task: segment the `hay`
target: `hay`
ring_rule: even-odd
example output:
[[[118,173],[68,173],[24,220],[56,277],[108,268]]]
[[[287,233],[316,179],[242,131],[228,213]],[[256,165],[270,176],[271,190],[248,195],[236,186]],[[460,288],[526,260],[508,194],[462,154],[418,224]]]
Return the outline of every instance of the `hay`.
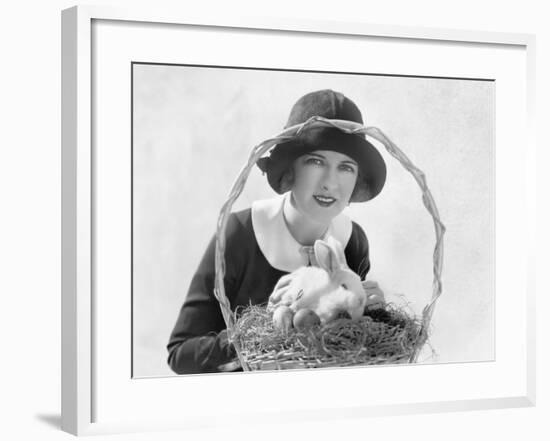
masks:
[[[364,316],[357,320],[340,319],[302,331],[293,328],[286,333],[274,328],[272,321],[272,312],[268,312],[264,306],[249,306],[236,312],[233,338],[238,340],[243,359],[252,370],[334,367],[339,366],[394,364],[408,363],[420,336],[421,321],[402,308],[388,303],[384,309],[367,310]]]

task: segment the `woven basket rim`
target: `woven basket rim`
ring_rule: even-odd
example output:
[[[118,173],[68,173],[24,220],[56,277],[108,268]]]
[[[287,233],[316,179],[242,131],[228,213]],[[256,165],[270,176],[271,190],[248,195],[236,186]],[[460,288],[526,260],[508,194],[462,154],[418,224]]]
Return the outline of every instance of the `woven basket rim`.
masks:
[[[232,206],[243,190],[247,179],[257,160],[270,150],[276,144],[292,140],[305,130],[313,127],[324,126],[330,126],[349,134],[363,134],[381,143],[389,154],[395,158],[413,177],[422,191],[422,202],[432,218],[434,225],[436,237],[433,256],[433,279],[431,299],[422,311],[422,323],[418,338],[418,344],[410,358],[409,362],[416,362],[420,350],[426,340],[427,332],[436,303],[442,292],[442,284],[441,277],[443,266],[443,238],[445,231],[445,227],[441,221],[435,202],[427,184],[425,174],[413,164],[411,160],[377,127],[369,127],[353,121],[329,119],[318,116],[313,116],[305,122],[287,128],[275,136],[267,139],[258,144],[252,149],[247,162],[236,178],[226,201],[220,210],[216,231],[215,258],[215,281],[214,294],[220,306],[230,339],[231,339],[235,323],[229,301],[225,293],[224,279],[225,273],[225,233],[227,222]],[[241,353],[238,341],[232,340],[239,358],[240,363],[244,370],[250,370]]]

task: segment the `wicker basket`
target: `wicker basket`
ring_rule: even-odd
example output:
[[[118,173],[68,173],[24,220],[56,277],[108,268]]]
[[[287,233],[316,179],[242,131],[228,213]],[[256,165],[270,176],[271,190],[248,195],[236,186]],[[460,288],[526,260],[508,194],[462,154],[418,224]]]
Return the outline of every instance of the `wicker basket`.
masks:
[[[303,368],[337,366],[359,364],[382,364],[415,363],[422,348],[427,340],[429,326],[436,302],[442,292],[441,278],[443,259],[443,237],[445,228],[440,219],[435,203],[426,183],[425,176],[390,139],[386,137],[382,131],[374,127],[366,127],[358,123],[341,120],[331,120],[320,117],[313,117],[304,123],[288,128],[277,136],[266,140],[259,144],[252,150],[247,162],[235,180],[227,200],[221,209],[217,224],[215,256],[215,284],[214,293],[220,305],[229,336],[235,347],[243,370]],[[349,134],[364,134],[380,142],[392,156],[398,160],[406,170],[410,172],[422,190],[422,202],[433,219],[436,238],[433,257],[433,284],[431,300],[423,309],[422,316],[417,319],[418,326],[413,329],[414,335],[407,335],[410,344],[404,345],[402,353],[385,358],[382,354],[375,354],[371,357],[353,357],[343,364],[325,348],[322,352],[326,357],[295,355],[292,350],[287,350],[288,342],[280,347],[275,357],[269,352],[242,350],[246,336],[241,332],[236,332],[236,315],[231,309],[224,289],[225,261],[225,233],[227,221],[233,205],[241,193],[248,177],[257,160],[276,144],[291,140],[299,135],[301,131],[317,126],[330,126]],[[325,335],[309,336],[305,334],[294,335],[295,344],[303,346],[312,342],[307,337],[318,338],[312,341],[324,341]],[[364,328],[373,325],[371,317],[365,317],[360,320]],[[333,332],[333,328],[338,326],[340,321],[327,325],[321,332]]]

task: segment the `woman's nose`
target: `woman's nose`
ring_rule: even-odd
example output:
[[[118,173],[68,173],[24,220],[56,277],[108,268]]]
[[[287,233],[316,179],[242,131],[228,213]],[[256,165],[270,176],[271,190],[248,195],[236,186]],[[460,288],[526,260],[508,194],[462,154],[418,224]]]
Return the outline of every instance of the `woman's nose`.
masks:
[[[338,185],[337,176],[336,170],[331,169],[333,168],[328,167],[323,175],[323,177],[322,184],[324,189],[331,190],[335,189]]]

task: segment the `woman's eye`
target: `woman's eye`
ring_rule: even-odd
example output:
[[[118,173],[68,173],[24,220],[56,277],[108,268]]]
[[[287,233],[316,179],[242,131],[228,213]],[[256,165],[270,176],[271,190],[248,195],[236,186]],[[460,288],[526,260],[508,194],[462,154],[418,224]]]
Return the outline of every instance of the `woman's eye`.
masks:
[[[341,284],[341,288],[342,287],[347,290],[348,289],[346,284],[342,283],[344,284]]]
[[[312,157],[313,158],[309,158],[306,160],[306,164],[318,165],[322,165],[323,163],[321,159]]]
[[[355,168],[349,165],[343,165],[342,164],[341,169],[347,172],[355,173]]]

